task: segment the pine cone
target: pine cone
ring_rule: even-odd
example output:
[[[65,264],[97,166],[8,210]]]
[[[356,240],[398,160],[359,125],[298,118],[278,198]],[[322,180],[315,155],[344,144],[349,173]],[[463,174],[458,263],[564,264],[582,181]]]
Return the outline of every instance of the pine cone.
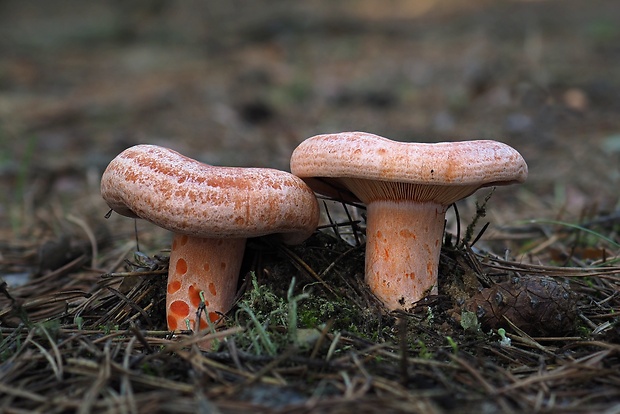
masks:
[[[498,283],[490,288],[484,289],[465,302],[462,309],[476,314],[483,328],[487,329],[510,328],[505,317],[522,330],[532,336],[564,336],[573,331],[576,314],[576,296],[571,290],[568,284],[559,282],[552,278],[543,276],[522,276],[513,278],[509,281]]]

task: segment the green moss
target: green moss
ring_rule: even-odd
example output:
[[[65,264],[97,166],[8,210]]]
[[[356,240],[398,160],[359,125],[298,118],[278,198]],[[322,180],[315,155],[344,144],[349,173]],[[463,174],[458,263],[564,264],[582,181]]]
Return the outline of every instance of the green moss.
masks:
[[[260,284],[252,273],[251,284],[252,288],[248,290],[240,302],[234,318],[231,322],[234,326],[242,326],[246,330],[235,337],[236,346],[252,353],[274,355],[292,345],[300,348],[307,347],[313,335],[309,335],[313,331],[321,331],[329,324],[331,332],[347,331],[367,340],[382,342],[393,337],[392,326],[384,323],[385,316],[380,313],[367,310],[360,310],[358,306],[343,297],[336,298],[324,295],[322,291],[310,285],[295,285],[295,278],[291,282],[285,296],[281,289],[274,291],[274,283]]]
[[[480,329],[480,325],[477,317],[475,313],[467,311],[462,311],[461,315],[461,319],[460,323],[462,328],[467,331],[467,330],[471,330],[476,332]]]

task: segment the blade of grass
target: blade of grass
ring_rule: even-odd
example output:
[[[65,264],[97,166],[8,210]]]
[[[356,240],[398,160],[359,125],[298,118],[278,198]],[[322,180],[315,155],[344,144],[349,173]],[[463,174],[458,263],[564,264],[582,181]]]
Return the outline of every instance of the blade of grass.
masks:
[[[593,230],[587,228],[580,225],[566,222],[548,219],[529,219],[531,220],[520,221],[516,223],[521,224],[549,224],[562,226],[585,232],[592,235],[605,241],[614,247],[620,250],[620,244],[613,240]]]

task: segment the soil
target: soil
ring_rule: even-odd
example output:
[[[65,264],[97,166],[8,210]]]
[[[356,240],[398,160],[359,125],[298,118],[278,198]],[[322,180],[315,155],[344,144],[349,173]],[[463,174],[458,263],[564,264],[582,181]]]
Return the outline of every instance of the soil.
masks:
[[[558,1],[359,0],[291,2],[280,0],[102,2],[5,0],[0,2],[0,271],[4,283],[1,297],[0,410],[63,412],[111,411],[232,412],[244,410],[326,412],[380,409],[391,412],[586,412],[610,410],[619,403],[618,272],[620,176],[620,3],[614,0]],[[292,275],[298,280],[294,294],[312,293],[315,300],[299,299],[300,331],[311,336],[289,348],[285,319],[265,328],[279,345],[274,356],[230,331],[231,343],[209,355],[184,342],[166,337],[161,293],[170,235],[149,224],[114,215],[106,221],[108,208],[99,195],[99,179],[108,162],[125,148],[138,143],[159,144],[213,165],[272,167],[287,170],[290,154],[303,139],[318,134],[354,130],[370,132],[400,141],[430,142],[494,138],[515,147],[529,163],[529,178],[523,185],[497,188],[481,211],[488,190],[479,192],[449,211],[446,230],[451,237],[442,254],[440,295],[403,314],[386,314],[362,286],[363,248],[354,238],[363,238],[364,212],[348,207],[356,224],[343,226],[340,236],[327,229],[293,250],[258,239],[248,245],[242,290],[258,316],[275,317],[273,306],[292,310],[287,290]],[[498,326],[463,329],[461,305],[475,313],[480,303],[496,310],[490,295],[477,292],[484,287],[499,291],[495,281],[530,297],[537,282],[510,281],[513,276],[552,276],[562,292],[570,284],[570,299],[534,289],[554,311],[569,309],[576,325],[567,333],[527,332],[506,324],[512,348],[499,345]],[[241,327],[260,336],[243,311],[226,328]],[[344,208],[338,202],[329,206],[331,220],[348,221]],[[123,272],[150,271],[154,280],[119,276]],[[250,293],[277,281],[279,286],[258,299]],[[461,244],[466,227],[477,217],[472,238]],[[136,237],[149,265],[136,263]],[[124,296],[126,308],[111,302]],[[470,243],[488,221],[480,240]],[[320,339],[307,333],[319,326]],[[331,225],[325,213],[321,224]]]

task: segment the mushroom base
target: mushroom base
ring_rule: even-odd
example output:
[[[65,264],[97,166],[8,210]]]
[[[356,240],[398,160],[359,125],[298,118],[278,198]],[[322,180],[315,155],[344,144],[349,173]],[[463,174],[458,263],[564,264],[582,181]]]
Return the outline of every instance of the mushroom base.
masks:
[[[416,203],[409,201],[388,201],[381,200],[370,202],[367,206],[367,238],[365,272],[365,279],[371,290],[389,309],[407,309],[428,294],[437,294],[438,263],[442,242],[446,208],[442,205],[434,203]]]
[[[232,307],[236,292],[238,279],[246,242],[246,238],[226,239],[207,239],[178,234],[174,236],[170,257],[166,304],[168,329],[173,330],[191,329],[195,331],[207,328],[209,324],[207,318],[211,322],[215,322]],[[197,324],[197,313],[202,301],[205,307],[201,312],[200,318]]]

